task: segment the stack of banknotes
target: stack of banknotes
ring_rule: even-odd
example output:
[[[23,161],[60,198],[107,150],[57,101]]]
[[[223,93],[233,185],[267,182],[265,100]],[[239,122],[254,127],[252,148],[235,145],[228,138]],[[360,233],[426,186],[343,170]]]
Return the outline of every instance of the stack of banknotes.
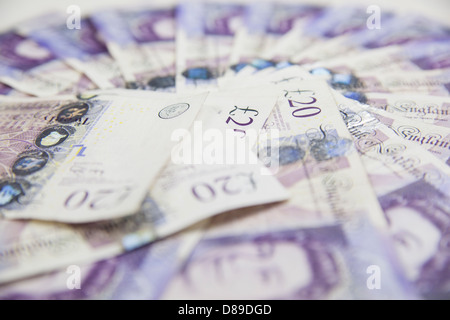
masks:
[[[449,299],[450,291],[450,28],[423,15],[413,15],[363,6],[249,1],[184,1],[174,4],[104,8],[77,16],[55,11],[26,21],[0,34],[0,299]]]

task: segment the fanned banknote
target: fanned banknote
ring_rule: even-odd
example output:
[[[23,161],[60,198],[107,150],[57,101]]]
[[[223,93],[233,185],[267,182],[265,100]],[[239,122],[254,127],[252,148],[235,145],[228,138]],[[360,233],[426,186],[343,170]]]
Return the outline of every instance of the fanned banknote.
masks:
[[[129,215],[137,212],[152,181],[170,158],[171,147],[176,144],[171,139],[172,131],[176,129],[189,128],[199,111],[206,94],[180,99],[175,96],[163,99],[140,100],[127,98],[118,98],[111,100],[94,99],[81,101],[55,99],[51,100],[5,101],[1,105],[3,119],[2,182],[2,214],[9,218],[29,218],[53,220],[79,223]]]
[[[186,298],[206,300],[211,299],[268,300],[279,300],[370,299],[413,299],[417,297],[400,279],[376,239],[370,224],[359,226],[355,234],[346,233],[342,225],[329,225],[318,227],[291,228],[284,230],[274,230],[258,233],[255,229],[242,234],[221,235],[208,234],[200,241],[185,265],[171,280],[162,298],[172,300],[177,300]],[[377,284],[371,285],[370,273],[381,271],[383,275],[383,285],[376,291]]]
[[[171,6],[138,7],[130,9],[114,9],[98,11],[91,15],[91,19],[102,37],[106,43],[108,50],[117,62],[120,68],[128,88],[137,89],[175,91],[175,9]]]
[[[348,11],[354,13],[357,23],[354,25],[342,20],[343,29],[338,25],[324,23],[326,27],[322,31],[316,29],[315,21],[312,21],[309,28],[313,34],[320,36],[322,35],[330,39],[326,41],[317,41],[305,50],[298,52],[291,57],[292,62],[303,64],[316,62],[322,60],[333,58],[339,55],[360,53],[369,50],[388,46],[405,44],[415,41],[425,41],[443,39],[448,38],[450,30],[447,26],[442,25],[422,16],[404,14],[404,15],[393,16],[391,12],[384,15],[383,25],[378,28],[368,28],[368,16],[363,14],[365,8],[355,8]],[[333,15],[333,9],[328,13]]]
[[[177,31],[176,35],[177,57],[176,67],[177,71],[176,82],[177,92],[205,90],[209,90],[217,88],[217,78],[224,74],[228,66],[229,55],[231,53],[235,32],[241,23],[244,7],[238,3],[216,2],[199,1],[189,2],[181,2],[177,9]]]
[[[395,45],[384,47],[355,54],[346,55],[304,66],[313,75],[327,79],[331,86],[351,98],[364,102],[365,98],[364,92],[421,92],[433,95],[447,95],[447,86],[448,79],[446,66],[449,55],[449,44],[443,40],[414,42],[403,46]]]
[[[262,3],[252,3],[247,6],[245,12],[243,26],[235,36],[235,38],[229,60],[229,66],[224,76],[219,80],[224,81],[234,81],[234,77],[275,66],[275,62],[264,58],[263,53],[273,48],[280,38],[294,27],[312,16],[316,15],[320,11],[321,7],[312,5],[264,2]]]
[[[259,90],[244,89],[226,92],[211,93],[205,101],[204,111],[195,123],[187,139],[183,140],[174,154],[173,158],[178,158],[178,165],[169,164],[162,173],[152,189],[150,195],[165,214],[155,222],[155,229],[162,235],[211,216],[214,214],[251,205],[260,205],[262,200],[268,203],[287,199],[287,194],[279,183],[257,158],[253,150],[260,130],[266,121],[276,102],[278,91],[266,87],[265,94],[261,94]],[[184,190],[191,190],[190,197],[184,197],[183,203],[177,201]],[[185,211],[186,206],[190,207],[189,214]]]
[[[448,277],[449,263],[447,253],[448,227],[450,223],[450,171],[449,167],[433,155],[419,146],[396,135],[376,118],[357,105],[353,102],[349,102],[337,96],[341,113],[350,131],[355,139],[355,144],[359,152],[385,215],[391,237],[392,244],[404,268],[404,273],[420,294],[425,298],[437,299],[448,298],[449,294],[448,285]]]
[[[450,46],[447,41],[438,40],[434,41],[421,41],[415,42],[401,46],[395,45],[369,50],[359,53],[340,56],[336,58],[322,61],[309,65],[305,65],[312,73],[329,72],[344,77],[344,75],[352,75],[356,76],[360,75],[378,73],[385,73],[426,70],[443,69],[448,67],[449,52]]]
[[[330,71],[330,70],[318,68],[318,70],[313,70],[312,74],[321,79],[326,79],[331,87],[337,90],[347,97],[364,103],[367,101],[365,97],[366,93],[414,94],[436,96],[449,96],[450,69],[439,69],[433,70],[404,72],[368,73],[364,73],[360,75],[345,72],[343,73]]]
[[[70,67],[62,61],[57,59],[49,50],[39,45],[33,40],[17,33],[13,31],[10,31],[0,34],[0,81],[16,89],[31,95],[40,96],[48,96],[60,94],[75,94],[90,89],[95,89],[97,86],[84,75]]]
[[[342,6],[326,7],[317,14],[311,16],[302,24],[298,25],[280,39],[279,45],[266,51],[265,55],[276,61],[289,61],[300,64],[309,63],[348,53],[356,50],[354,46],[346,45],[341,45],[345,40],[352,37],[356,32],[367,32],[367,19],[366,8],[346,5],[348,6]],[[393,15],[387,11],[384,15],[384,21],[389,20]],[[379,33],[379,30],[369,30],[373,33]]]
[[[291,194],[300,195],[289,198],[288,206],[303,213],[297,216],[298,224],[311,223],[318,220],[342,220],[351,219],[352,213],[363,212],[372,218],[375,225],[383,226],[381,213],[358,155],[353,146],[350,134],[342,121],[335,118],[339,114],[332,94],[325,82],[310,80],[301,81],[294,77],[289,76],[289,69],[287,68],[265,78],[266,83],[275,83],[282,94],[277,105],[265,125],[266,130],[276,129],[280,130],[280,138],[273,141],[278,146],[278,153],[271,154],[271,150],[262,147],[259,151],[259,156],[270,167],[273,162],[279,165],[271,167],[275,170],[278,179],[291,190]],[[283,227],[284,223],[279,214],[280,219],[271,225],[275,228],[277,222]],[[354,199],[365,199],[361,204]],[[248,82],[250,88],[253,82]],[[285,210],[288,215],[290,210]]]
[[[190,130],[179,130],[172,135],[173,139],[181,142],[172,151],[171,160],[159,175],[143,205],[142,209],[152,222],[153,228],[151,234],[142,237],[160,238],[182,229],[192,224],[219,213],[239,208],[285,200],[288,196],[279,183],[257,158],[253,149],[262,128],[277,101],[279,90],[267,85],[263,94],[260,88],[248,88],[210,93],[206,99],[203,108]],[[148,98],[156,94],[136,91],[113,90],[110,94],[118,94],[131,97]],[[271,134],[265,135],[270,138]]]
[[[444,97],[415,94],[399,94],[377,93],[372,92],[364,94],[363,102],[376,110],[380,109],[404,118],[406,120],[416,120],[427,124],[431,124],[442,127],[450,128],[450,98]]]
[[[30,278],[28,278],[0,286],[0,300],[75,300],[79,299],[100,300],[152,300],[159,299],[167,284],[176,272],[180,259],[179,254],[183,242],[187,240],[185,235],[181,234],[173,238],[134,250],[115,257],[88,264],[67,264],[59,270]],[[75,278],[79,273],[80,279]]]
[[[375,109],[370,107],[365,109],[400,137],[406,140],[416,143],[429,151],[446,163],[450,165],[450,129],[447,127],[438,126],[428,122],[423,122],[418,120],[406,119],[396,114],[385,111],[381,109]]]
[[[104,88],[124,87],[125,85],[119,67],[107,50],[106,45],[98,37],[97,31],[89,17],[83,17],[80,21],[80,29],[67,27],[66,17],[56,13],[57,14],[48,14],[22,24],[19,29],[20,32],[26,34],[40,44],[50,49],[53,54],[66,62],[75,69],[83,73],[87,76],[100,88]]]

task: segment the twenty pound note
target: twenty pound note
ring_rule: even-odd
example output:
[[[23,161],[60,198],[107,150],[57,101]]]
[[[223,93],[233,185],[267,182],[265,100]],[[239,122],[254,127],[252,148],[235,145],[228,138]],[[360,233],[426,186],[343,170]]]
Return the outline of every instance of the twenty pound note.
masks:
[[[278,181],[257,158],[253,148],[259,133],[277,101],[279,90],[273,86],[255,87],[209,93],[200,112],[190,130],[175,130],[171,138],[180,142],[172,149],[171,160],[159,174],[142,206],[140,214],[153,226],[147,230],[140,230],[129,237],[134,243],[141,244],[152,240],[148,239],[164,237],[202,220],[229,210],[281,201],[287,199],[287,193]],[[96,91],[102,95],[113,95],[118,94],[143,99],[154,97],[157,93],[148,91],[115,89]]]
[[[49,100],[36,99],[0,101],[1,128],[1,157],[0,210],[4,217],[11,218],[30,218],[77,223],[94,221],[129,215],[138,211],[152,181],[168,160],[174,142],[169,139],[173,130],[189,127],[200,109],[206,95],[199,95],[190,98],[173,96],[169,98],[156,97],[148,100],[126,98],[78,100],[71,99]]]

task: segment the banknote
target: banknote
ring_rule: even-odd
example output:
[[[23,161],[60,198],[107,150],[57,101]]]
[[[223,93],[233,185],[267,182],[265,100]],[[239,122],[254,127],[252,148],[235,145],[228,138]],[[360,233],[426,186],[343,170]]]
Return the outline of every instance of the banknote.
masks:
[[[289,189],[291,195],[287,202],[268,210],[266,214],[261,214],[261,219],[270,220],[272,229],[285,228],[296,223],[302,226],[324,221],[346,220],[363,212],[372,218],[375,225],[381,222],[381,211],[356,150],[352,147],[352,140],[347,128],[340,118],[332,94],[325,82],[314,80],[301,81],[287,74],[288,68],[275,73],[277,77],[266,77],[267,83],[272,83],[282,92],[278,102],[265,124],[263,131],[279,130],[279,137],[268,142],[260,138],[261,146],[258,150],[260,159],[270,168],[272,163],[279,164],[273,168],[275,175],[282,184]],[[277,147],[278,153],[273,152],[267,146],[272,144]],[[240,85],[250,87],[255,83],[247,82]],[[356,199],[365,199],[360,204]],[[292,69],[298,70],[298,66]]]
[[[108,50],[117,62],[120,68],[128,88],[137,88],[141,89],[175,91],[175,10],[173,6],[165,7],[137,7],[130,9],[112,9],[95,12],[90,16],[95,26],[106,43]]]
[[[449,262],[446,254],[447,250],[448,226],[450,222],[450,203],[449,199],[450,177],[450,169],[445,163],[417,144],[399,137],[363,108],[358,108],[356,104],[337,98],[342,116],[354,138],[356,146],[366,169],[377,196],[387,222],[392,244],[408,279],[423,298],[436,299],[444,299],[449,297],[448,280],[448,270]]]
[[[266,30],[267,30],[265,42],[259,55],[266,53],[265,52],[278,45],[278,40],[282,38],[286,34],[295,27],[303,24],[313,17],[317,16],[324,8],[322,4],[314,2],[308,3],[294,3],[284,2],[276,3],[274,5],[272,16]]]
[[[279,83],[285,95],[266,123],[266,130],[276,126],[281,132],[279,157],[281,162],[281,168],[276,175],[283,184],[295,188],[300,196],[291,198],[292,203],[301,208],[316,212],[321,219],[331,218],[344,221],[363,212],[371,218],[374,225],[382,227],[380,212],[375,196],[368,182],[365,170],[356,151],[353,147],[349,133],[344,124],[337,117],[333,96],[325,83],[308,80],[301,82]],[[302,203],[303,198],[316,199],[307,203]],[[262,149],[259,154],[264,158],[265,154]],[[364,198],[363,203],[354,200]]]
[[[30,278],[23,279],[0,286],[0,299],[5,300],[133,300],[155,300],[160,297],[167,284],[177,270],[179,262],[179,250],[182,245],[182,240],[186,241],[186,236],[180,235],[148,245],[115,257],[88,264],[68,264],[59,270]]]
[[[415,299],[415,294],[400,279],[375,240],[369,223],[360,229],[360,233],[352,234],[346,233],[342,225],[326,225],[318,227],[295,227],[285,230],[259,232],[252,230],[246,233],[231,235],[207,235],[198,244],[184,266],[171,280],[161,299],[167,300],[180,299],[211,299],[266,300],[281,300],[367,299]],[[370,276],[377,273],[381,274],[381,280]]]
[[[367,29],[367,20],[368,16],[366,7],[348,4],[345,5],[329,6],[320,12],[320,14],[315,17],[305,25],[303,27],[305,34],[319,38],[331,39],[337,37],[347,34],[350,34],[365,30]],[[392,17],[392,13],[386,10],[384,18],[386,22]]]
[[[160,175],[150,191],[150,196],[164,214],[154,222],[156,234],[163,235],[175,231],[180,228],[225,211],[249,206],[286,200],[288,195],[280,184],[257,158],[253,148],[260,130],[269,116],[278,98],[278,91],[266,87],[262,94],[260,87],[256,90],[244,89],[211,93],[207,98],[201,115],[189,134],[180,144],[180,149],[176,150],[172,159],[179,163],[169,164]],[[185,197],[182,203],[176,200],[186,191],[182,190],[191,190],[191,194]],[[200,155],[198,149],[202,141],[204,145]],[[204,137],[199,136],[199,132],[204,132]],[[276,135],[277,131],[268,135]]]
[[[380,109],[373,110],[373,108],[367,108],[366,110],[400,137],[404,139],[415,143],[425,148],[450,166],[450,129],[447,127],[443,127],[425,123],[417,120],[405,119],[393,113],[390,113]]]
[[[217,78],[226,71],[233,44],[235,33],[241,22],[244,11],[244,6],[239,4],[223,2],[216,2],[197,1],[193,2],[181,2],[177,8],[176,53],[177,51],[176,64],[177,73],[176,80],[176,90],[180,93],[187,91],[200,91],[213,89],[217,89]]]
[[[380,108],[376,108],[368,104],[360,104],[354,101],[347,101],[348,106],[352,103],[356,104],[356,108],[365,110],[382,123],[399,137],[417,144],[425,148],[446,163],[450,164],[449,158],[450,156],[449,150],[450,140],[450,130],[447,122],[436,120],[433,114],[429,117],[415,118],[405,118],[398,113],[390,112]],[[406,106],[406,101],[411,101],[411,96],[397,96],[398,101],[402,101],[397,106]],[[384,95],[386,99],[390,95]],[[379,99],[379,103],[383,102]],[[383,95],[381,93],[380,99]],[[373,103],[372,101],[367,103]]]
[[[367,28],[367,20],[368,16],[365,8],[357,6],[344,5],[325,8],[317,14],[312,16],[302,24],[293,29],[279,40],[277,46],[266,52],[266,55],[277,61],[289,61],[301,64],[315,61],[319,61],[354,51],[354,46],[340,44],[354,34]],[[385,21],[390,19],[392,15],[390,12],[384,12],[383,17]],[[374,32],[378,34],[378,30],[370,30]]]
[[[267,48],[262,52],[260,53],[260,57],[266,60],[277,62],[290,61],[291,57],[306,49],[310,46],[314,44],[318,39],[314,37],[305,35],[303,29],[305,24],[309,21],[315,19],[315,14],[310,15],[312,16],[307,16],[303,19],[297,22],[293,25],[291,29],[278,39],[276,45]],[[320,11],[316,14],[320,15]]]
[[[8,96],[13,97],[29,97],[31,96],[27,94],[17,90],[5,84],[1,83],[0,84],[0,95],[4,96],[4,97]]]
[[[125,85],[118,66],[107,50],[106,45],[99,38],[94,25],[89,17],[83,17],[80,21],[80,29],[73,28],[69,29],[66,21],[67,17],[57,13],[53,13],[38,17],[25,23],[21,24],[18,28],[20,32],[27,35],[43,46],[50,49],[53,54],[64,61],[72,67],[88,77],[100,88],[105,88],[124,87]]]
[[[243,25],[236,34],[229,60],[229,67],[223,77],[230,77],[251,72],[269,67],[273,67],[275,63],[269,59],[264,59],[263,53],[270,49],[278,46],[278,40],[285,34],[311,16],[318,13],[322,7],[312,5],[263,2],[265,3],[252,3],[246,6]]]
[[[71,93],[75,94],[86,90],[96,88],[93,82],[81,73],[71,68],[45,48],[39,45],[31,39],[21,35],[14,31],[8,31],[0,34],[0,81],[18,90],[30,95],[41,96],[49,96],[53,95]]]
[[[263,87],[225,90],[210,93],[204,102],[204,106],[189,132],[181,130],[173,134],[174,139],[180,140],[179,146],[173,149],[171,160],[157,177],[141,210],[147,212],[147,216],[152,217],[153,233],[157,237],[163,237],[204,219],[219,213],[239,208],[286,200],[287,194],[278,182],[257,158],[253,149],[262,128],[277,101],[279,90],[267,85]],[[153,97],[146,92],[134,90],[112,90],[109,94],[118,94],[144,98]],[[183,202],[178,201],[183,194]],[[109,92],[99,90],[105,94]],[[267,137],[273,137],[270,133]]]
[[[433,40],[429,41],[419,41],[403,45],[394,45],[341,56],[303,66],[314,72],[320,72],[324,69],[334,73],[359,75],[372,73],[397,72],[402,72],[441,69],[448,68],[449,54],[450,45],[448,41],[438,40]]]
[[[189,128],[199,111],[206,94],[186,98],[180,99],[175,96],[163,99],[134,99],[117,97],[113,100],[103,100],[99,97],[88,100],[42,100],[4,101],[1,106],[3,120],[2,129],[4,148],[2,166],[2,215],[9,218],[28,218],[54,220],[78,223],[106,219],[137,213],[153,180],[169,159],[172,147],[176,144],[171,139],[172,132],[177,129]],[[159,137],[151,140],[147,137]]]
[[[284,68],[272,68],[270,67],[255,73],[241,74],[235,77],[233,81],[219,81],[220,90],[236,89],[236,88],[264,86],[269,85],[277,85],[283,83],[295,82],[301,80],[317,80],[308,70],[302,66],[295,65],[291,65]]]
[[[449,92],[450,74],[449,69],[442,69],[404,72],[366,73],[359,75],[345,72],[341,73],[338,71],[334,72],[325,68],[318,68],[310,71],[313,75],[320,79],[326,79],[329,85],[347,97],[364,103],[368,100],[364,96],[369,93],[414,94],[436,96],[448,96]]]
[[[347,55],[353,52],[362,52],[366,50],[359,44],[350,43],[348,39],[352,39],[353,34],[363,33],[367,31],[367,13],[365,7],[345,6],[337,6],[324,8],[320,10],[311,11],[288,32],[277,41],[276,45],[266,49],[262,54],[263,57],[282,67],[293,63],[298,64],[310,64],[317,61],[321,61],[341,56]],[[384,21],[388,21],[393,15],[389,12],[384,12]],[[376,29],[370,31],[374,33],[380,32]]]
[[[394,18],[390,19],[380,28],[378,33],[370,32],[368,30],[364,30],[353,35],[349,40],[356,44],[361,45],[368,49],[378,48],[393,45],[406,44],[411,42],[424,41],[443,39],[448,39],[450,34],[450,30],[448,26],[439,22],[428,16],[413,14],[408,14],[397,14]]]
[[[229,57],[228,66],[222,78],[233,77],[247,65],[252,63],[252,61],[258,57],[258,53],[265,44],[267,31],[274,8],[274,4],[266,2],[258,4],[256,3],[251,3],[245,7],[243,17],[242,27],[236,32],[231,51]],[[267,61],[267,65],[269,65],[270,61]]]
[[[368,105],[375,110],[383,110],[403,118],[408,121],[411,120],[415,121],[416,120],[426,124],[431,124],[437,126],[449,128],[450,126],[450,99],[447,97],[432,96],[416,94],[395,94],[370,92],[364,94],[364,105]]]
[[[368,16],[364,8],[358,8],[355,14],[359,23],[357,28],[350,23],[343,30],[347,32],[337,35],[333,28],[329,29],[332,37],[326,41],[317,42],[306,50],[299,52],[291,57],[291,61],[300,64],[311,63],[332,58],[342,54],[359,53],[368,50],[394,45],[400,45],[415,41],[423,41],[449,38],[449,30],[446,26],[439,23],[426,17],[409,14],[398,14],[394,15],[388,12],[383,13],[383,25],[378,28],[367,28],[367,22]],[[311,32],[317,33],[315,26],[311,23]],[[340,30],[339,26],[335,25],[336,30]],[[327,34],[322,32],[323,36]]]

